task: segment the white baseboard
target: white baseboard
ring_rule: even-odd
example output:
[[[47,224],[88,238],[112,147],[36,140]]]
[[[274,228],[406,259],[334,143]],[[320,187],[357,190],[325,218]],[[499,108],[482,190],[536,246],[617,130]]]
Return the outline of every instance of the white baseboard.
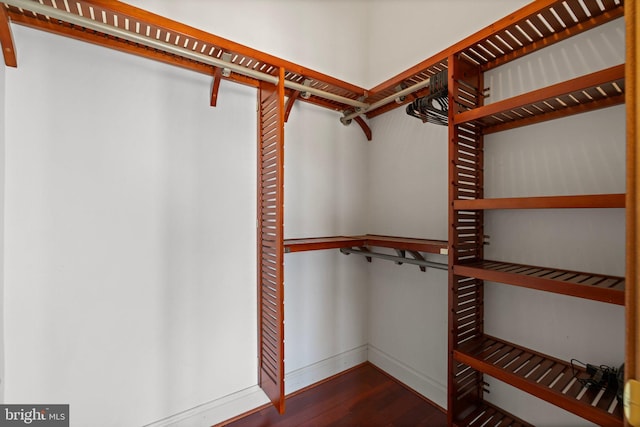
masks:
[[[208,427],[222,422],[259,407],[269,402],[268,398],[257,385],[174,415],[147,425],[144,427]],[[286,374],[285,379],[285,393],[289,394],[355,366],[367,361],[368,345],[364,345]]]
[[[147,425],[143,427],[209,427],[215,424],[225,421],[238,415],[252,410],[269,402],[268,398],[262,390],[256,385],[216,400],[201,405]]]
[[[297,370],[287,373],[285,377],[285,393],[289,394],[353,367],[358,365],[367,361],[368,355],[368,345],[363,345]]]
[[[444,410],[447,406],[447,399],[446,386],[424,374],[419,372],[372,345],[369,345],[368,359],[371,363],[439,406]]]

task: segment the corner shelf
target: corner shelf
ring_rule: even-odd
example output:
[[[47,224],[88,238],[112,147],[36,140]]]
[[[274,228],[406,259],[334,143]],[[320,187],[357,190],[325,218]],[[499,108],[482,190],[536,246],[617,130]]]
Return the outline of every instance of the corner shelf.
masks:
[[[284,239],[285,253],[330,249],[337,249],[369,246],[389,248],[399,250],[416,251],[444,255],[448,253],[448,241],[374,235],[367,235],[357,236],[336,236],[295,239]]]
[[[344,255],[355,254],[364,256],[369,263],[374,257],[392,261],[399,265],[406,264],[418,265],[421,271],[425,272],[427,267],[448,270],[448,264],[426,260],[420,252],[443,255],[448,255],[448,241],[385,236],[375,235],[365,235],[361,236],[340,236],[294,239],[284,239],[284,253],[331,249],[339,249]],[[378,247],[394,249],[397,255],[373,252],[369,249],[371,247]]]
[[[615,392],[608,390],[604,391],[587,388],[575,379],[574,371],[583,374],[582,368],[574,367],[569,363],[487,335],[482,335],[461,345],[454,352],[454,359],[488,375],[565,409],[601,426],[622,426],[622,406],[617,402]]]

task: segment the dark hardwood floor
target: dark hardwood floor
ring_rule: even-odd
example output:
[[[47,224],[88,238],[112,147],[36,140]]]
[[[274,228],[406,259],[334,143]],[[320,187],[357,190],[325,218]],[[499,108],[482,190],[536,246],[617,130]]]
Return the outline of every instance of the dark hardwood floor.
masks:
[[[378,369],[370,363],[365,363],[333,378],[288,397],[286,401],[286,413],[280,416],[272,405],[232,422],[220,424],[230,427],[302,426],[306,427],[317,426],[358,426],[369,427],[382,426],[389,427],[446,426],[446,415],[442,410]]]

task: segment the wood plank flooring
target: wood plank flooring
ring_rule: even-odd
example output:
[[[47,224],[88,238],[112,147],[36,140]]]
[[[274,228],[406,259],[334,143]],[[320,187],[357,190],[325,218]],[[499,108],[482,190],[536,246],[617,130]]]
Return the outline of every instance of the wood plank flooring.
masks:
[[[230,427],[265,427],[269,426],[284,427],[296,426],[313,427],[329,426],[398,427],[411,427],[424,426],[435,427],[446,426],[446,415],[442,410],[369,363],[365,363],[346,372],[286,398],[286,413],[280,416],[273,407],[269,406],[249,415],[231,422],[220,424]]]

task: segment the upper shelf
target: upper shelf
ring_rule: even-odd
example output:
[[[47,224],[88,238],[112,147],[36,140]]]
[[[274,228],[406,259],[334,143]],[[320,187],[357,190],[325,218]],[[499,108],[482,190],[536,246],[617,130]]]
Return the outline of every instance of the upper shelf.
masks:
[[[203,58],[221,59],[237,67],[278,77],[279,68],[286,69],[285,80],[353,100],[363,99],[367,93],[365,89],[330,76],[209,33],[116,0],[34,0],[34,2],[47,7],[47,13],[59,12],[65,16],[56,19],[18,7],[0,4],[12,22],[118,50],[240,83],[257,86],[257,80],[235,72],[225,73],[217,67],[197,59],[189,58],[121,38],[65,21],[65,17],[74,17],[103,25],[105,29],[113,28],[123,35],[130,34],[184,49]],[[312,96],[300,100],[343,112],[351,106],[338,101]],[[290,90],[289,95],[295,92]]]
[[[210,58],[223,59],[236,66],[277,76],[279,68],[284,68],[287,81],[333,94],[340,99],[327,99],[311,94],[309,98],[299,96],[300,90],[287,89],[288,97],[346,113],[354,110],[353,102],[371,104],[392,96],[401,89],[422,83],[435,74],[447,68],[450,55],[459,56],[484,70],[492,68],[625,15],[623,0],[537,0],[375,87],[368,90],[302,66],[115,0],[35,0],[31,2],[66,14],[87,19],[107,27],[170,44]],[[12,38],[7,30],[6,17],[12,22],[148,58],[240,83],[256,86],[258,80],[233,72],[224,74],[220,68],[190,57],[185,57],[92,29],[41,13],[31,12],[21,7],[9,6],[5,3],[0,14],[0,40],[3,44],[5,57]],[[371,118],[409,102],[428,93],[428,87],[407,96],[399,103],[393,102],[366,112],[367,117]],[[10,62],[15,59],[15,52],[10,52]]]
[[[622,64],[521,95],[463,112],[454,117],[454,124],[472,122],[483,127],[483,133],[490,133],[527,125],[618,104],[625,103],[624,83],[625,66]]]
[[[398,87],[407,87],[418,83],[447,67],[448,59],[452,55],[461,57],[485,71],[503,64],[623,16],[624,12],[623,0],[537,0],[496,22],[371,89],[367,101],[372,103],[394,93]],[[424,96],[425,90],[406,97],[403,103],[392,103],[369,112],[366,115],[371,118],[413,101],[417,97]]]

